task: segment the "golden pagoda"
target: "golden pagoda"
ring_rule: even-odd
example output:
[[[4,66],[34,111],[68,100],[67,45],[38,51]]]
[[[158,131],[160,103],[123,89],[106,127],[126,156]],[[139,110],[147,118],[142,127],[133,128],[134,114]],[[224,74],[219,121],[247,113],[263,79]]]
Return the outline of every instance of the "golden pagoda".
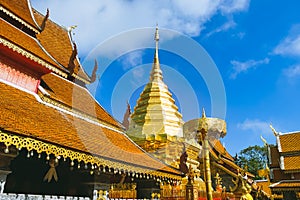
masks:
[[[172,95],[168,89],[167,85],[163,82],[162,69],[161,71],[158,55],[158,46],[159,38],[158,27],[156,27],[155,38],[156,45],[153,65],[151,71],[149,83],[145,87],[139,98],[132,114],[130,124],[127,133],[132,139],[140,145],[145,147],[147,142],[148,147],[152,142],[160,143],[164,143],[170,137],[182,137],[183,135],[182,126],[183,128],[183,122],[181,113],[178,111],[178,107],[175,105],[175,101],[172,97]]]
[[[158,27],[156,27],[155,36],[155,54],[149,81],[142,92],[132,113],[129,120],[129,127],[126,133],[134,142],[147,152],[167,164],[179,169],[185,176],[182,180],[181,184],[174,186],[170,183],[161,185],[161,195],[166,198],[181,197],[186,197],[187,187],[186,187],[190,180],[192,190],[196,191],[194,197],[205,197],[207,192],[209,197],[219,198],[224,185],[227,192],[238,192],[240,187],[239,173],[243,170],[234,163],[234,159],[227,151],[221,143],[219,139],[226,135],[226,123],[223,119],[208,117],[207,118],[203,109],[202,118],[193,119],[186,122],[182,121],[182,116],[178,109],[166,84],[164,83],[158,55],[158,44],[159,40]],[[128,107],[124,116],[124,122],[127,122],[130,111],[130,107]],[[233,193],[227,193],[228,197],[234,197]],[[212,184],[212,176],[217,180]],[[249,178],[252,174],[247,174]]]

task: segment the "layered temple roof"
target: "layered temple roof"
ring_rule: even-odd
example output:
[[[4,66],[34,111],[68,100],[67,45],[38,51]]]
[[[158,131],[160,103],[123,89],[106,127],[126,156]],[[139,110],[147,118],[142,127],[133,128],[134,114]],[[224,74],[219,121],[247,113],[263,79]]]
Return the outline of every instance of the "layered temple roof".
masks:
[[[122,125],[118,122],[110,115],[106,112],[102,106],[92,97],[87,89],[69,81],[65,81],[60,77],[56,75],[52,74],[47,74],[42,77],[41,85],[47,93],[40,92],[39,95],[46,101],[50,101],[55,102],[62,106],[66,109],[70,109],[74,112],[79,113],[90,119],[94,119],[94,120],[102,122],[119,130],[122,130]]]
[[[91,83],[91,78],[86,74],[81,65],[77,56],[77,51],[76,44],[71,39],[70,32],[65,28],[58,25],[49,19],[49,12],[44,16],[31,8],[28,0],[15,1],[3,0],[0,6],[0,12],[3,13],[1,19],[1,27],[2,27],[0,43],[40,64],[55,73],[66,78],[78,80],[86,84]]]
[[[280,145],[280,152],[285,153],[300,152],[300,146],[298,141],[300,141],[300,132],[295,132],[291,133],[287,133],[279,136],[279,138],[280,144],[277,145]]]
[[[127,132],[128,135],[133,138],[145,138],[147,139],[154,138],[157,140],[161,140],[160,136],[162,135],[175,136],[182,137],[182,127],[183,123],[182,116],[179,112],[171,93],[169,91],[167,85],[163,82],[163,78],[158,56],[158,40],[159,42],[158,28],[156,28],[155,38],[156,46],[153,65],[150,76],[150,81],[145,87],[139,98],[132,114],[129,129]]]
[[[282,181],[272,184],[269,186],[273,191],[278,191],[280,192],[285,191],[299,191],[300,187],[300,180],[282,180]]]
[[[139,148],[129,139],[125,136],[123,132],[116,128],[109,127],[100,122],[94,122],[74,113],[61,110],[52,106],[47,106],[45,102],[39,101],[37,96],[15,88],[0,82],[0,87],[3,98],[0,99],[1,109],[1,114],[0,119],[1,129],[0,133],[1,137],[1,142],[7,142],[8,145],[20,146],[34,150],[39,151],[43,145],[51,144],[54,151],[49,153],[59,154],[62,157],[69,157],[66,150],[69,149],[79,153],[75,159],[81,160],[79,154],[86,156],[91,155],[96,158],[91,158],[90,162],[99,166],[101,165],[130,171],[151,173],[155,174],[156,170],[167,173],[178,175],[178,171],[171,168],[154,159]],[[30,138],[31,144],[21,144],[25,138]],[[112,123],[117,123],[112,119],[99,119]],[[9,141],[8,138],[15,138],[19,141]],[[81,158],[86,163],[85,159]]]
[[[65,28],[57,24],[50,20],[45,21],[45,29],[41,33],[37,35],[37,38],[43,46],[56,61],[61,65],[67,67],[69,71],[71,66],[70,59],[74,50],[75,50],[70,37],[70,32]],[[75,77],[87,83],[90,81],[90,77],[86,74],[77,57],[74,60],[75,67],[74,72],[77,76]],[[42,24],[45,16],[44,16],[34,9],[33,12],[34,16],[39,24]]]
[[[39,32],[41,28],[40,27],[36,22],[31,9],[30,1],[26,0],[2,0],[1,2],[1,6],[0,10],[3,12],[4,12],[12,18],[18,21],[30,29],[37,33]]]
[[[67,77],[67,72],[63,68],[63,67],[58,65],[54,60],[50,58],[47,54],[41,47],[36,39],[32,37],[30,37],[25,33],[19,29],[13,26],[7,22],[0,18],[0,27],[1,25],[0,33],[1,37],[0,38],[0,42],[3,46],[0,48],[9,48],[23,56],[28,58],[41,65],[47,69],[55,72],[65,77]]]
[[[88,83],[92,80],[84,71],[77,57],[76,45],[72,44],[69,33],[66,29],[56,24],[36,11],[32,10],[28,0],[17,1],[3,0],[0,6],[1,17],[0,22],[0,69],[10,69],[8,76],[23,77],[17,75],[23,73],[27,76],[31,76],[28,70],[34,71],[39,69],[41,77],[31,77],[38,80],[39,85],[35,93],[16,85],[9,77],[4,80],[0,79],[0,89],[1,93],[0,104],[0,143],[5,145],[8,150],[14,147],[19,149],[23,148],[40,153],[52,154],[56,157],[61,157],[84,162],[92,165],[108,167],[129,172],[179,179],[181,178],[181,173],[177,170],[148,155],[125,135],[122,125],[106,112],[103,108],[86,89],[82,83]],[[24,30],[18,23],[25,24],[32,32]],[[80,84],[71,79],[79,80]]]
[[[287,173],[300,172],[300,147],[299,143],[300,137],[300,132],[295,132],[291,133],[287,133],[280,135],[277,136],[277,146],[279,154],[277,157],[279,157],[280,165],[281,169],[285,171],[285,173]],[[275,154],[271,154],[275,156],[276,156],[276,152]]]
[[[276,183],[270,184],[270,189],[275,192],[281,192],[300,191],[300,145],[299,147],[300,131],[295,132],[280,134],[274,129],[271,127],[277,140],[277,146],[271,146],[269,151],[270,159],[271,179]]]

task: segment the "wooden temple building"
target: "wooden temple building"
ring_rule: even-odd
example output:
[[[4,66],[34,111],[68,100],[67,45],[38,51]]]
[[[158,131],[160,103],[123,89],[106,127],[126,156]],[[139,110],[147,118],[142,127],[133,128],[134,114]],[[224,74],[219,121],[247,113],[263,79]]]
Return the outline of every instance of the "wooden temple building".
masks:
[[[257,192],[255,197],[258,199],[287,200],[295,200],[300,199],[300,144],[299,146],[300,133],[299,131],[295,132],[290,132],[284,133],[278,132],[271,126],[270,126],[276,138],[276,145],[267,144],[264,140],[265,146],[268,150],[268,163],[266,163],[265,169],[258,170],[258,175],[265,178],[261,180],[256,180],[254,184]]]
[[[300,132],[280,133],[276,132],[273,128],[273,131],[276,137],[276,145],[269,147],[270,185],[271,193],[274,199],[286,199],[284,200],[293,199],[300,199],[300,146],[299,142],[300,138]]]
[[[160,184],[167,182],[177,184],[182,178],[182,173],[177,169],[168,165],[148,154],[127,137],[123,126],[104,110],[88,91],[86,86],[95,80],[95,73],[90,76],[86,74],[78,58],[76,45],[72,40],[70,33],[67,29],[55,23],[49,19],[49,11],[44,15],[38,12],[31,7],[29,0],[1,0],[0,9],[0,132],[0,184],[1,199],[23,199],[30,194],[30,199],[37,195],[36,199],[64,199],[75,199],[82,197],[91,199],[96,197],[100,199],[108,193],[110,198],[151,198],[151,193],[160,193]],[[96,64],[94,72],[97,68]]]

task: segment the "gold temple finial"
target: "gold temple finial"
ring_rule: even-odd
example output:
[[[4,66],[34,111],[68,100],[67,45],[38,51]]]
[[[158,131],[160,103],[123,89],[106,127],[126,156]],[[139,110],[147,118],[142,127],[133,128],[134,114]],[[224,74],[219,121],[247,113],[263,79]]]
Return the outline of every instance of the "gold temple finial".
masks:
[[[204,107],[202,109],[202,118],[206,118],[206,115]]]
[[[269,146],[268,145],[268,144],[265,138],[263,138],[262,134],[260,137],[263,142],[265,147]]]
[[[158,28],[158,24],[156,24],[156,28],[155,37],[155,41],[158,42],[159,40],[159,35]]]
[[[155,54],[154,63],[159,63],[158,56],[158,49],[159,35],[158,28],[158,24],[156,24],[155,39],[154,37],[155,41],[155,45],[156,43],[155,50]]]
[[[272,125],[271,123],[270,126],[270,127],[276,137],[280,135],[279,134]]]
[[[159,38],[158,25],[156,25],[155,38],[154,36],[155,44],[156,45],[155,48],[154,60],[153,65],[151,73],[150,80],[151,82],[155,81],[153,82],[162,81],[163,79],[162,72],[160,68],[159,60],[158,55],[158,46]]]

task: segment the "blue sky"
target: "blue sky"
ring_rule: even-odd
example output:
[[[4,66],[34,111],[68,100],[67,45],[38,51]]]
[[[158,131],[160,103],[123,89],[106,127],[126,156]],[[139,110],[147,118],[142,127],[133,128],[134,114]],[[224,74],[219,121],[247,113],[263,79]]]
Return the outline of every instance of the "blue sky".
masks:
[[[300,4],[298,0],[279,1],[263,0],[244,0],[162,1],[155,0],[151,1],[124,0],[104,1],[92,0],[86,1],[72,0],[32,0],[33,7],[45,14],[46,7],[50,9],[50,19],[66,27],[77,24],[73,37],[78,46],[80,58],[87,72],[91,73],[93,66],[92,62],[88,60],[98,53],[101,57],[95,56],[99,63],[99,75],[100,81],[95,85],[90,87],[91,91],[104,108],[121,121],[125,111],[127,99],[133,108],[137,98],[143,87],[148,81],[153,55],[155,26],[157,22],[161,30],[160,43],[162,47],[175,43],[176,38],[183,36],[197,42],[199,46],[207,55],[196,52],[195,57],[199,55],[200,59],[211,58],[218,72],[207,77],[197,71],[197,67],[193,66],[185,53],[175,54],[189,43],[181,43],[169,50],[160,50],[159,54],[165,82],[169,87],[183,115],[184,122],[199,117],[201,108],[205,107],[207,116],[212,116],[212,106],[216,98],[211,96],[221,88],[215,90],[207,80],[221,78],[226,96],[225,108],[226,115],[220,116],[219,110],[211,117],[223,117],[227,123],[227,135],[222,141],[229,152],[233,155],[249,145],[262,145],[260,134],[270,143],[275,143],[275,138],[269,126],[270,122],[278,132],[287,132],[299,130],[300,66],[300,17],[299,10]],[[215,68],[209,65],[205,67]]]

